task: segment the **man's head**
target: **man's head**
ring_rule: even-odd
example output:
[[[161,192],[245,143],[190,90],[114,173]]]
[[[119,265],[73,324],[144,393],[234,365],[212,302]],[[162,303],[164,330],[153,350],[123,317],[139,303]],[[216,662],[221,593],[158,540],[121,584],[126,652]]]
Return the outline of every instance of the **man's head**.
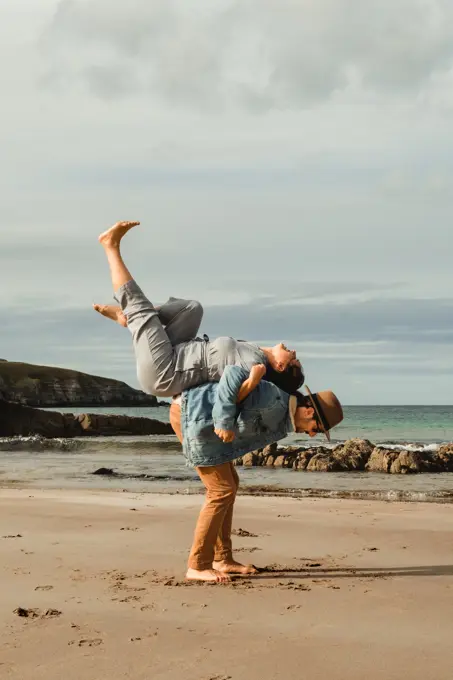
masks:
[[[296,361],[296,352],[287,348],[283,343],[280,343],[270,348],[267,359],[270,365],[275,371],[282,372],[286,370],[290,365]]]
[[[295,417],[296,432],[304,432],[311,437],[313,437],[320,433],[324,433],[330,441],[330,430],[337,425],[343,420],[343,412],[342,407],[338,399],[334,393],[330,391],[324,391],[312,394],[307,387],[308,395],[297,392],[297,407]]]

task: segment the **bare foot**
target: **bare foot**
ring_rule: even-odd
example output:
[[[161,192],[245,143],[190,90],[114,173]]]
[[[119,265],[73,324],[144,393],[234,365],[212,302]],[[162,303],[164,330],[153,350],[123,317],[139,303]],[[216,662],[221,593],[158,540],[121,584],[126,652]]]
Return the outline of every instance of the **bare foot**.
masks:
[[[240,574],[247,575],[254,574],[258,573],[258,569],[253,565],[244,565],[233,560],[223,561],[213,561],[213,569],[224,574]]]
[[[127,328],[127,320],[119,306],[111,305],[105,305],[93,304],[93,309],[102,315],[118,323],[122,326]]]
[[[189,568],[186,574],[186,580],[205,581],[205,582],[224,583],[229,582],[231,579],[225,574],[220,572],[215,569],[205,570],[197,570]]]
[[[115,248],[119,247],[121,241],[125,234],[132,228],[140,224],[140,221],[121,221],[123,222],[118,222],[109,229],[101,234],[99,237],[99,241],[104,248]]]

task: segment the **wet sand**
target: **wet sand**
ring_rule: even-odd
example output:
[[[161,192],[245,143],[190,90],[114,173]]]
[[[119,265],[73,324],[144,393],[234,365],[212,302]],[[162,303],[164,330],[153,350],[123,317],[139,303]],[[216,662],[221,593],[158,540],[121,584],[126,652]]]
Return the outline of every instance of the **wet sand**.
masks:
[[[274,680],[376,679],[445,680],[451,678],[453,605],[452,507],[447,505],[390,503],[341,500],[239,497],[235,521],[237,558],[267,568],[254,578],[238,579],[228,586],[185,584],[184,579],[186,558],[202,497],[100,492],[6,490],[0,490],[1,643],[0,670],[1,680],[99,680],[103,678],[145,680]]]

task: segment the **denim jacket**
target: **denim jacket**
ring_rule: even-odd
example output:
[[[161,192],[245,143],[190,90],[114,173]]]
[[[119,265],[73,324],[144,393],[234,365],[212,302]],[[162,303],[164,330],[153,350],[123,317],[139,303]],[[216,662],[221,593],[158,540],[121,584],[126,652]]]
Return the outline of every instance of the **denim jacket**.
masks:
[[[294,430],[289,413],[289,395],[271,383],[262,380],[257,387],[241,404],[237,404],[237,395],[242,384],[248,377],[249,371],[237,366],[226,366],[219,383],[207,383],[182,392],[181,405],[181,423],[183,439],[183,452],[189,466],[212,466],[229,462],[246,453],[265,446],[281,439]],[[214,433],[214,428],[218,428],[235,431],[235,439],[229,443],[225,443]]]

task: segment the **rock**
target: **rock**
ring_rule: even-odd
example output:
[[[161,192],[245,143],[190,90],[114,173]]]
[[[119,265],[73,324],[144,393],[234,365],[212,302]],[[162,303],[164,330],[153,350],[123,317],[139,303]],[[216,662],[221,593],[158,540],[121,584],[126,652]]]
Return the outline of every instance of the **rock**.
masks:
[[[390,474],[404,474],[417,473],[421,471],[423,467],[423,462],[420,453],[416,451],[401,451],[396,459],[392,463],[390,467]]]
[[[92,473],[93,475],[110,476],[115,476],[116,473],[111,469],[109,468],[101,467]]]
[[[30,436],[37,435],[47,438],[68,438],[88,436],[115,436],[167,434],[174,434],[170,424],[147,418],[131,417],[123,415],[91,414],[76,415],[69,413],[61,413],[36,409],[18,404],[0,400],[0,437]]]
[[[335,448],[333,452],[334,457],[338,462],[342,470],[357,471],[361,471],[365,469],[365,466],[374,448],[373,444],[367,440],[357,439],[347,440],[344,445]]]
[[[126,405],[130,406],[143,405],[153,407],[158,405],[157,398],[135,389],[123,382],[112,379],[91,375],[68,369],[35,365],[18,362],[7,362],[0,362],[0,395],[3,400],[35,407],[64,406],[95,406],[102,405],[121,406]]]
[[[443,471],[453,472],[453,443],[442,445],[434,455],[433,458],[436,462],[440,469]]]
[[[242,458],[242,465],[246,467],[250,467],[255,465],[256,463],[256,454],[253,452],[252,452],[245,454]]]
[[[341,464],[334,456],[333,451],[330,451],[326,453],[316,453],[310,460],[306,468],[307,471],[314,472],[330,472],[339,471],[343,469]]]
[[[275,458],[273,463],[274,467],[283,467],[285,462],[286,456],[284,455],[280,455]]]
[[[270,455],[276,455],[278,450],[278,446],[277,442],[275,442],[271,444],[266,446],[265,448],[261,450],[263,455],[265,456]]]
[[[389,473],[392,464],[399,454],[399,452],[394,450],[383,449],[376,447],[371,454],[365,466],[365,470],[372,472],[376,472]]]
[[[316,449],[307,449],[300,451],[295,460],[293,466],[295,470],[306,470],[308,464],[313,457],[317,453]]]

